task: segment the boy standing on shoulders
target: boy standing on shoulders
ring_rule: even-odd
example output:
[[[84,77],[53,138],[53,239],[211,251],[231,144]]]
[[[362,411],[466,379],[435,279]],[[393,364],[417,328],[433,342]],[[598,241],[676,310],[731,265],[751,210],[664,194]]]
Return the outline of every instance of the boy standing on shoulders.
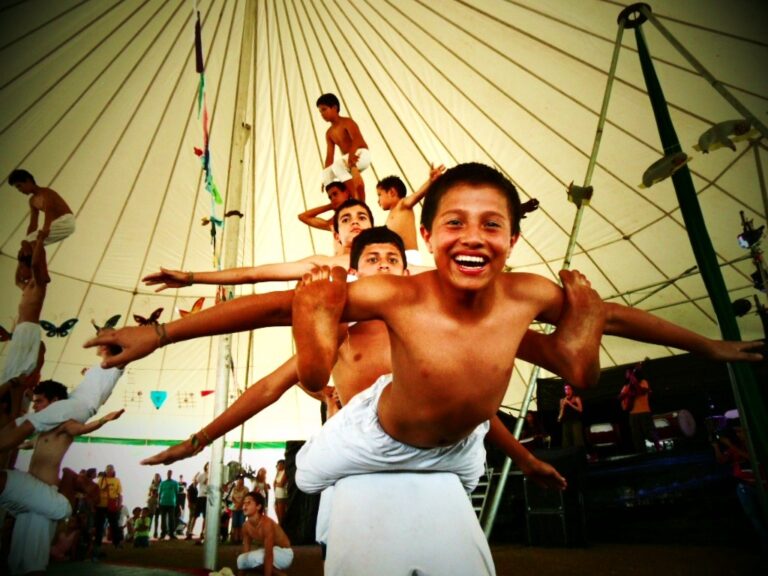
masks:
[[[327,148],[323,174],[323,187],[334,181],[339,181],[344,183],[351,197],[365,201],[364,184],[359,173],[370,166],[371,156],[367,145],[362,136],[358,126],[351,118],[340,116],[340,102],[334,94],[327,93],[317,98],[316,105],[323,119],[331,124],[326,133],[326,140]],[[335,146],[340,148],[341,158],[335,159]]]
[[[22,250],[20,257],[31,257],[33,246],[41,232],[43,236],[41,239],[46,245],[60,241],[71,235],[75,229],[75,218],[69,206],[59,194],[51,189],[38,186],[33,176],[26,170],[16,169],[8,176],[8,183],[24,194],[29,195],[30,219],[27,229],[27,237],[22,242]],[[43,226],[38,231],[39,215],[41,211],[44,215]]]
[[[265,508],[265,501],[262,495],[257,492],[251,492],[244,498],[243,509],[247,519],[243,527],[243,553],[238,556],[237,563],[240,575],[244,575],[246,570],[262,568],[264,576],[269,576],[273,574],[282,574],[281,570],[286,570],[291,566],[294,554],[288,537],[280,526],[267,516]],[[252,541],[260,546],[254,550],[250,550]]]

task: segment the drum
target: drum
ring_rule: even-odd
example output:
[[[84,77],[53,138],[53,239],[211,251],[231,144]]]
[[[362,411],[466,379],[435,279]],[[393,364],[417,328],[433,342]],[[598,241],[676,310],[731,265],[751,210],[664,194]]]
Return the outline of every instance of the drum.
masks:
[[[683,409],[681,410],[658,414],[653,415],[654,424],[659,438],[661,440],[683,437],[691,438],[695,435],[697,427],[696,422],[690,411]]]

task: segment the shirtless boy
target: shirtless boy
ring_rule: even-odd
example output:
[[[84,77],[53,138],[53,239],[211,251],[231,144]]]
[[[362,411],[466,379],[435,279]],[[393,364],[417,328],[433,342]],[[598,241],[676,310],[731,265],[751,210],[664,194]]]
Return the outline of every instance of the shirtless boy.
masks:
[[[327,93],[317,98],[316,105],[323,119],[331,124],[326,133],[326,154],[323,175],[323,185],[325,186],[334,181],[340,181],[347,187],[350,197],[365,201],[364,185],[360,173],[371,164],[371,155],[356,122],[348,117],[340,116],[340,102],[334,94]],[[339,158],[335,159],[335,149],[338,145],[341,154]]]
[[[70,208],[61,196],[52,189],[38,186],[33,176],[25,170],[16,169],[8,176],[8,183],[24,194],[29,195],[30,217],[26,238],[22,242],[22,249],[19,258],[28,258],[32,253],[33,244],[39,239],[46,244],[58,242],[64,239],[73,233],[75,229],[75,218]],[[38,231],[39,217],[41,211],[45,217],[42,228]]]
[[[407,197],[405,184],[398,176],[388,176],[377,183],[378,204],[384,210],[389,212],[387,219],[386,226],[400,235],[403,240],[408,254],[409,262],[418,264],[419,260],[413,258],[418,255],[417,232],[415,221],[414,208],[427,192],[431,183],[445,171],[443,164],[435,168],[431,163],[429,176],[426,182],[415,192]]]
[[[267,516],[264,497],[259,493],[254,491],[245,496],[243,504],[243,511],[247,519],[243,527],[243,553],[238,556],[237,563],[240,575],[244,576],[247,570],[261,568],[265,576],[281,573],[292,565],[294,555],[290,541],[280,525]],[[258,546],[255,550],[251,550],[252,545]]]
[[[109,414],[93,423],[81,424],[73,421],[65,423],[57,429],[40,434],[36,441],[28,471],[0,470],[0,505],[16,516],[9,560],[10,574],[25,574],[37,571],[44,571],[47,566],[50,546],[54,533],[56,521],[63,519],[71,514],[76,491],[87,491],[88,487],[73,470],[65,469],[60,481],[59,474],[62,461],[75,436],[95,431],[108,422],[119,418],[123,410]],[[67,398],[67,390],[62,384],[49,380],[36,385],[33,397],[33,409],[38,412]]]
[[[349,194],[343,183],[339,182],[332,182],[325,187],[329,203],[303,212],[298,216],[299,220],[309,226],[314,228],[333,232],[333,217],[326,219],[319,216],[328,211],[336,211],[342,203],[350,198]]]
[[[297,280],[318,266],[340,266],[347,269],[349,262],[349,253],[353,239],[363,230],[373,226],[373,217],[369,207],[359,200],[349,199],[340,204],[334,215],[332,222],[334,238],[341,246],[341,252],[335,256],[313,255],[294,262],[268,264],[252,267],[246,267],[207,272],[189,272],[161,268],[160,272],[145,276],[142,280],[147,286],[160,285],[157,292],[170,288],[179,288],[198,283],[203,284],[228,285],[275,281]]]
[[[435,258],[436,270],[408,277],[384,275],[363,279],[346,287],[343,270],[333,269],[334,282],[318,281],[299,291],[298,307],[293,319],[299,333],[311,334],[317,328],[311,323],[314,314],[336,303],[330,322],[383,320],[389,332],[393,375],[392,384],[379,386],[375,401],[380,425],[393,440],[420,448],[448,447],[466,438],[496,413],[506,390],[521,340],[534,319],[557,324],[562,313],[564,296],[560,287],[541,276],[524,273],[502,273],[505,262],[519,235],[520,202],[513,185],[498,171],[480,164],[461,164],[448,171],[430,187],[422,212],[422,236]],[[92,339],[85,346],[118,344],[123,352],[105,360],[103,366],[123,364],[147,355],[160,346],[181,340],[274,325],[287,325],[291,322],[294,290],[242,297],[159,327],[130,327]],[[749,351],[763,344],[711,340],[636,309],[604,302],[606,333],[679,348],[724,361],[759,361],[763,355]]]

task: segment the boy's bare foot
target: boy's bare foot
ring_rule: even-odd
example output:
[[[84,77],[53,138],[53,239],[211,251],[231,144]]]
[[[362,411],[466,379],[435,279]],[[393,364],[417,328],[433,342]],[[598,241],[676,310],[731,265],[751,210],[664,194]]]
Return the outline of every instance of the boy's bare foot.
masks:
[[[600,374],[600,344],[605,322],[605,309],[601,299],[584,275],[574,270],[560,270],[559,275],[563,283],[565,298],[563,309],[555,335],[559,339],[561,347],[570,358],[570,363],[573,369],[569,382],[576,387],[583,388],[596,385]]]
[[[297,348],[297,373],[303,386],[312,391],[322,391],[327,383],[336,360],[338,326],[346,301],[347,290],[346,281],[346,271],[339,267],[329,268],[325,266],[317,268],[310,274],[305,274],[297,286],[293,303],[292,317],[293,333]]]

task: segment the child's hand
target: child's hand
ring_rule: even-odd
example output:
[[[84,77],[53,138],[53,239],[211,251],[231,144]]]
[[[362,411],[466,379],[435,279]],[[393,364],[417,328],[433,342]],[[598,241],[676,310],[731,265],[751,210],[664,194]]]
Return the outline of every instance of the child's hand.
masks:
[[[520,465],[521,470],[524,474],[543,487],[552,488],[563,490],[567,487],[567,481],[558,472],[554,467],[547,463],[538,459],[532,455],[527,460]]]
[[[444,173],[446,169],[444,165],[440,165],[436,168],[431,162],[430,164],[429,181],[433,182],[440,176]]]
[[[192,285],[193,275],[191,272],[186,272],[178,270],[170,270],[161,267],[161,272],[150,274],[141,279],[148,286],[163,284],[155,291],[158,292],[171,288],[180,288]]]
[[[101,364],[101,368],[121,367],[130,362],[147,356],[160,346],[159,338],[154,326],[127,327],[114,331],[104,332],[84,344],[85,348],[100,346],[106,347],[107,351]],[[112,354],[109,350],[117,350],[118,346],[121,350],[118,354]]]

